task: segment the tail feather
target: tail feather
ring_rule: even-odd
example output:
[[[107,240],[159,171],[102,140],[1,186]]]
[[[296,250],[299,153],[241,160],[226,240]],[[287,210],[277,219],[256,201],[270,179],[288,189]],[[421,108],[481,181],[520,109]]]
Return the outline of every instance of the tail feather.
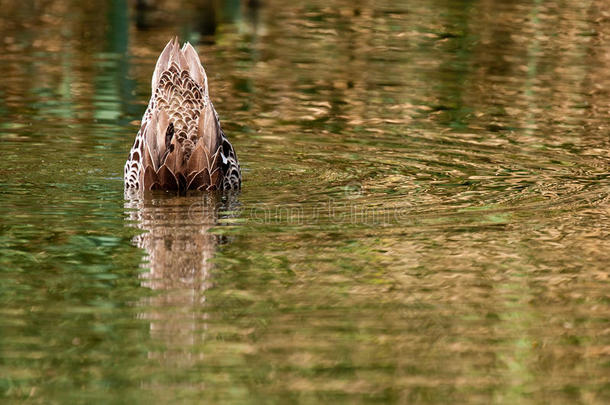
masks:
[[[190,43],[186,42],[183,47],[182,51],[185,56],[187,60],[189,72],[196,83],[200,84],[204,88],[205,94],[208,94],[208,89],[207,76],[204,70],[199,57],[197,53]]]
[[[157,174],[157,178],[162,190],[179,190],[179,184],[178,180],[173,172],[165,165],[163,165],[156,174]]]
[[[221,141],[220,133],[217,119],[212,106],[209,103],[202,112],[199,118],[198,127],[197,131],[198,131],[199,140],[204,141],[204,146],[208,152],[216,151]]]
[[[159,82],[162,72],[168,68],[171,54],[173,53],[175,39],[171,39],[165,47],[158,59],[156,65],[155,69],[153,73],[151,85],[153,94]]]
[[[190,180],[187,186],[186,190],[204,190],[208,189],[211,184],[211,181],[208,168],[204,168],[195,174]]]
[[[208,152],[204,146],[199,142],[193,151],[187,163],[186,167],[184,171],[188,174],[188,176],[192,175],[198,171],[203,167],[210,167],[210,157]]]
[[[165,47],[157,61],[152,80],[152,95],[149,109],[145,115],[140,131],[142,139],[142,169],[139,173],[139,183],[145,189],[186,190],[195,189],[199,190],[227,188],[223,179],[229,171],[228,157],[234,162],[238,175],[237,182],[229,183],[230,188],[239,187],[239,167],[232,147],[223,135],[217,115],[209,98],[207,76],[196,51],[189,43],[185,43],[181,50],[175,37]],[[222,145],[228,145],[228,149]]]
[[[173,62],[182,70],[188,71],[193,80],[198,84],[202,86],[206,94],[208,94],[208,87],[207,76],[196,51],[189,42],[185,42],[181,50],[176,37],[168,42],[158,59],[153,74],[151,85],[153,93],[158,86],[162,73],[170,68]]]
[[[221,153],[217,124],[202,125],[203,130],[198,132],[197,145],[191,150],[189,158],[185,158],[185,149],[179,142],[178,137],[173,137],[170,144],[166,147],[164,134],[167,130],[168,126],[166,117],[155,117],[151,123],[155,123],[146,132],[147,147],[144,160],[144,166],[152,169],[148,175],[144,175],[143,180],[144,188],[185,189],[198,189],[204,186],[218,189],[220,173],[219,166],[222,160]],[[206,118],[212,122],[216,120],[213,113],[200,116],[199,122],[203,122]],[[213,155],[210,150],[216,150]]]

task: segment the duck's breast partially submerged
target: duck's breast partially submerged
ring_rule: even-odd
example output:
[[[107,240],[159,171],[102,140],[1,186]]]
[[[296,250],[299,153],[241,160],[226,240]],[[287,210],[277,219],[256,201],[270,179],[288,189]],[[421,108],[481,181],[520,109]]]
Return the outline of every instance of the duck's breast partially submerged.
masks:
[[[176,38],[168,43],[158,59],[152,79],[152,95],[133,146],[125,166],[125,187],[146,190],[158,189],[183,191],[192,190],[237,189],[241,186],[241,172],[235,151],[223,132],[216,112],[209,98],[207,77],[196,51],[189,43],[185,43],[181,50]]]

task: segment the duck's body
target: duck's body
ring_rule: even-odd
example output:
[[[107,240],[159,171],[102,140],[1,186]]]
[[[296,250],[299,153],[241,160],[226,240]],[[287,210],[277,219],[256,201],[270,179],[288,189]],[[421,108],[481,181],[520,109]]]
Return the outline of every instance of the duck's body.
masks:
[[[124,180],[126,189],[151,190],[157,189],[182,191],[195,190],[217,190],[238,189],[241,184],[241,172],[235,151],[223,132],[216,112],[209,98],[206,73],[194,48],[188,42],[180,49],[178,42],[174,39],[168,43],[158,59],[152,80],[152,96],[125,166]]]

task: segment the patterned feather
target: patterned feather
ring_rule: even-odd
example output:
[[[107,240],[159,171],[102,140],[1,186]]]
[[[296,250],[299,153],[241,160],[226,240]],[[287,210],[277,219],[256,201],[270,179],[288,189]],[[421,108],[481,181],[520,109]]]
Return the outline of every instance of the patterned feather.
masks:
[[[141,127],[137,135],[125,166],[125,189],[153,190],[157,189],[182,191],[195,190],[238,189],[241,185],[241,172],[235,151],[222,130],[218,116],[209,97],[207,76],[196,51],[187,41],[181,49],[176,38],[168,43],[158,59],[152,77],[152,95],[147,109],[143,117]]]

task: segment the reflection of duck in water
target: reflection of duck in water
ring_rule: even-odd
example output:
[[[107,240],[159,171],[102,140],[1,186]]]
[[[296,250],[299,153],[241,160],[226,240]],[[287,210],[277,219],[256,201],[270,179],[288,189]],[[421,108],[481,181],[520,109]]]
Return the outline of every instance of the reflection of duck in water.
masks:
[[[193,360],[188,353],[191,347],[203,341],[207,315],[204,308],[206,290],[211,287],[211,273],[214,267],[213,260],[219,245],[227,241],[221,236],[210,232],[210,228],[217,225],[220,209],[234,211],[237,206],[236,195],[225,195],[226,201],[221,202],[219,196],[212,194],[185,197],[161,195],[145,198],[126,194],[127,199],[125,203],[126,214],[131,223],[144,232],[134,238],[133,243],[138,247],[144,249],[147,255],[140,266],[148,270],[142,274],[142,285],[158,292],[139,303],[144,309],[139,316],[150,321],[150,331],[152,336],[165,342],[165,349],[161,352],[150,352],[148,356],[165,358],[184,363]]]
[[[186,288],[192,291],[205,290],[204,282],[208,277],[212,265],[209,260],[214,256],[218,242],[218,235],[209,233],[209,229],[217,223],[219,204],[215,195],[206,195],[195,197],[164,196],[160,194],[159,198],[133,198],[125,203],[130,218],[143,233],[134,237],[133,243],[147,252],[147,260],[141,264],[150,270],[143,275],[147,280],[143,285],[155,289],[181,289]]]
[[[180,49],[176,38],[168,43],[158,59],[152,78],[152,96],[125,166],[125,189],[151,190],[155,189],[185,191],[192,190],[238,189],[241,184],[241,173],[236,154],[221,128],[218,116],[209,98],[207,76],[195,49],[188,42]]]

